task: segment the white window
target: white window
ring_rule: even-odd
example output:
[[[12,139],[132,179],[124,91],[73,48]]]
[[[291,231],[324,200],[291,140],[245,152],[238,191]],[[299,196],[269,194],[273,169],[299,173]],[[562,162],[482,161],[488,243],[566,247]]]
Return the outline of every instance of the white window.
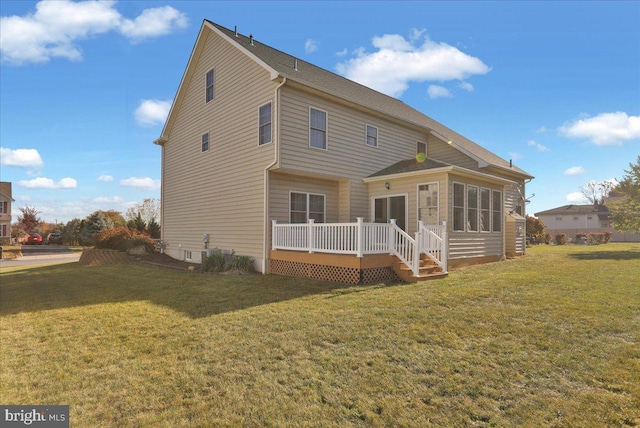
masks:
[[[480,231],[489,232],[491,229],[490,215],[491,211],[491,193],[490,189],[486,188],[481,188],[480,199]]]
[[[427,144],[424,142],[422,142],[418,141],[416,145],[416,155],[421,155],[422,153],[422,156],[426,157],[427,148]]]
[[[203,152],[207,152],[209,149],[209,133],[204,133],[206,134],[202,134],[201,143],[201,151]]]
[[[467,188],[467,231],[478,231],[478,187],[469,185]]]
[[[259,108],[259,145],[271,143],[272,139],[272,129],[271,120],[272,122],[271,102]]]
[[[206,103],[207,103],[214,99],[214,69],[210,69],[206,74]]]
[[[492,194],[492,228],[493,232],[500,232],[502,223],[502,192],[493,189]]]
[[[185,260],[187,261],[191,261],[192,259],[192,251],[189,251],[185,250]]]
[[[310,147],[326,150],[327,146],[327,113],[318,109],[310,108],[309,119],[309,143]]]
[[[8,236],[7,229],[7,225],[5,224],[3,224],[1,229],[0,232],[0,236],[4,237]]]
[[[465,185],[460,183],[453,183],[453,231],[465,231]]]
[[[370,125],[366,125],[366,144],[369,146],[373,147],[377,147],[378,145],[378,130],[377,128]]]
[[[7,214],[8,212],[8,201],[1,201],[0,204],[0,214]]]
[[[423,222],[426,225],[436,225],[439,223],[438,204],[438,183],[430,183],[426,184],[422,184],[418,185],[418,220]]]
[[[306,223],[309,219],[313,219],[317,223],[324,223],[326,210],[325,205],[325,195],[321,194],[317,194],[297,192],[290,192],[290,223]]]

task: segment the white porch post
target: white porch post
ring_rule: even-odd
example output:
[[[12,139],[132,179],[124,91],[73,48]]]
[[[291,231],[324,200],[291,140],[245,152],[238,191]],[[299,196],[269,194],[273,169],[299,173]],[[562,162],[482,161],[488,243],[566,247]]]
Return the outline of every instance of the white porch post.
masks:
[[[313,253],[314,251],[315,246],[314,237],[315,236],[314,231],[314,224],[315,220],[313,219],[309,219],[307,229],[308,227],[308,249],[309,253]]]
[[[421,250],[420,252],[421,231],[417,231],[416,233],[415,231],[415,244],[413,254],[412,266],[412,270],[413,274],[417,276],[419,273],[419,263]]]
[[[356,247],[357,257],[361,258],[362,256],[363,258],[364,236],[363,217],[357,217],[357,223],[356,230],[357,234],[356,238],[357,240]]]
[[[388,227],[389,235],[389,240],[388,238],[389,246],[389,254],[393,255],[394,253],[394,249],[396,248],[395,235],[395,229],[392,227]],[[390,219],[389,222],[394,226],[396,226],[396,219]]]
[[[442,233],[443,247],[442,251],[441,258],[443,265],[443,270],[444,272],[448,272],[448,257],[449,253],[448,248],[448,238],[447,225],[447,221],[443,221],[442,224]]]
[[[276,238],[276,228],[277,220],[272,220],[272,233],[271,237],[272,243],[272,250],[275,250]]]

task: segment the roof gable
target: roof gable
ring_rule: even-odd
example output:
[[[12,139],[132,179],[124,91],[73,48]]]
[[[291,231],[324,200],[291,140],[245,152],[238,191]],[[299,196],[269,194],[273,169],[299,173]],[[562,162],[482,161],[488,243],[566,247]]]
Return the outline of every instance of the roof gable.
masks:
[[[535,213],[535,217],[542,215],[576,215],[599,214],[608,214],[609,212],[608,208],[603,205],[594,206],[593,204],[585,205],[575,205],[571,204],[563,206],[540,212]]]

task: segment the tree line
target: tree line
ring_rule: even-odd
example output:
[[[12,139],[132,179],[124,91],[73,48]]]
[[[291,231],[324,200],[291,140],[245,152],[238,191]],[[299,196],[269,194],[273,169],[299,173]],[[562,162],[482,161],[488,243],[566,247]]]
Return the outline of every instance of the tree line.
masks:
[[[93,245],[95,235],[106,229],[111,229],[124,226],[130,229],[145,234],[154,239],[160,239],[161,230],[158,221],[160,214],[160,200],[149,198],[140,203],[130,207],[124,215],[120,212],[115,210],[98,210],[83,219],[75,218],[65,223],[51,223],[43,221],[39,216],[40,212],[34,206],[27,206],[19,208],[20,214],[17,218],[17,222],[12,225],[12,236],[18,240],[30,234],[38,233],[45,238],[50,233],[60,233],[64,243],[70,245],[81,245],[86,246]]]

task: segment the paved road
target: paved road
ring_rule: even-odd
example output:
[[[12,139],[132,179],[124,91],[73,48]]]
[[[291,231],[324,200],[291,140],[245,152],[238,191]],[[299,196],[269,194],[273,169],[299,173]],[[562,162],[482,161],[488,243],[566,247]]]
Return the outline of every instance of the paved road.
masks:
[[[81,254],[76,252],[72,252],[68,247],[60,245],[31,245],[27,246],[23,245],[22,250],[23,256],[17,259],[9,260],[5,259],[0,261],[0,267],[22,266],[46,264],[57,264],[75,262],[79,260]]]

